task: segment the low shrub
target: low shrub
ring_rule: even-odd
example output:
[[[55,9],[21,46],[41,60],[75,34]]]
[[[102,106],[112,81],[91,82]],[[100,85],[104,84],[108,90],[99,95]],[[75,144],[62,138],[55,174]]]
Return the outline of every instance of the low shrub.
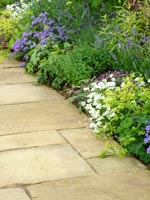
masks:
[[[56,89],[61,89],[66,86],[79,85],[81,81],[89,79],[93,77],[97,76],[97,74],[107,71],[109,69],[109,65],[104,66],[103,64],[102,66],[103,60],[103,58],[98,49],[94,49],[88,45],[84,45],[70,49],[69,43],[64,43],[62,50],[55,42],[54,46],[50,48],[49,44],[45,45],[44,49],[49,48],[49,55],[44,57],[41,57],[41,53],[43,56],[43,50],[38,52],[35,50],[33,54],[31,56],[29,63],[28,63],[26,68],[28,72],[37,72],[37,76],[38,82],[43,83],[49,84],[50,85]],[[38,64],[33,61],[34,57],[37,61],[38,59]],[[40,49],[43,47],[38,47],[35,49]],[[48,51],[44,50],[46,54],[46,52]]]
[[[149,138],[150,129],[149,131],[150,117],[150,99],[149,92],[150,94],[150,89],[144,80],[142,76],[137,77],[133,74],[122,79],[121,83],[116,80],[112,73],[108,78],[91,84],[91,87],[85,89],[88,90],[89,94],[87,97],[87,101],[82,103],[83,106],[89,114],[92,120],[91,126],[94,130],[95,133],[99,136],[112,137],[116,139],[122,146],[121,153],[126,153],[134,155],[138,158],[145,163],[150,162],[150,143]]]
[[[12,12],[7,10],[3,10],[5,11],[1,11],[0,28],[0,43],[3,42],[7,43],[11,38],[12,36],[16,34],[18,30],[17,31],[18,27],[18,21],[16,19],[12,18]]]

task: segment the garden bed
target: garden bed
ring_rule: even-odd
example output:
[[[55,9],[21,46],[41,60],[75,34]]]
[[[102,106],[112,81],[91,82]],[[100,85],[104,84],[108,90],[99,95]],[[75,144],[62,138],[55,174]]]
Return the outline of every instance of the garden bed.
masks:
[[[112,154],[122,155],[127,154],[133,155],[145,163],[150,163],[150,99],[149,95],[150,89],[150,72],[149,68],[150,62],[150,36],[149,34],[150,20],[147,14],[150,9],[150,4],[146,1],[134,5],[129,1],[116,1],[115,5],[107,1],[79,1],[72,1],[62,0],[40,2],[33,0],[27,3],[21,3],[12,5],[3,10],[1,16],[0,29],[1,29],[9,48],[13,51],[15,58],[22,60],[21,66],[26,68],[27,73],[36,74],[38,83],[46,84],[56,89],[67,98],[74,103],[92,119],[91,126],[97,137],[114,137],[122,147],[116,146],[111,146],[100,155],[103,157]]]

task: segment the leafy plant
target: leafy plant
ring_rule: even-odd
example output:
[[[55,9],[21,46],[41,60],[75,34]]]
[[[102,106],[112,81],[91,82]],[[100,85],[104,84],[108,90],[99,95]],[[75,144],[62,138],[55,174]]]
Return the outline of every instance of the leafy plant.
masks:
[[[43,46],[41,45],[45,45],[49,41],[55,41],[59,42],[63,44],[63,42],[68,40],[68,36],[65,35],[66,31],[65,27],[63,26],[58,26],[56,22],[52,19],[47,17],[47,13],[43,12],[45,13],[41,13],[37,18],[34,16],[32,17],[33,19],[28,31],[23,33],[21,38],[16,40],[12,47],[12,49],[18,58],[22,58],[32,49],[38,45]]]
[[[146,78],[149,78],[149,62],[150,64],[149,53],[150,45],[149,28],[147,28],[149,23],[146,22],[145,17],[142,13],[138,12],[130,12],[124,9],[119,9],[121,10],[116,11],[116,16],[111,19],[107,16],[103,16],[103,25],[97,37],[96,44],[102,52],[105,51],[109,55],[108,60],[113,69],[138,72],[142,73]],[[144,24],[148,24],[145,27]]]
[[[150,89],[146,85],[142,77],[137,77],[133,74],[122,79],[121,85],[117,85],[118,83],[111,73],[109,79],[104,79],[97,83],[93,83],[89,89],[89,94],[87,97],[87,102],[83,102],[82,104],[85,108],[91,117],[93,121],[91,125],[94,129],[97,135],[110,136],[116,139],[121,145],[124,150],[120,152],[126,152],[134,155],[146,163],[150,162],[150,155],[146,151],[147,147],[144,142],[145,134],[144,128],[145,130],[146,123],[150,121],[150,111],[149,113],[150,99],[149,95]]]
[[[1,12],[2,16],[1,14],[0,27],[0,39],[1,43],[2,41],[7,43],[11,38],[13,35],[17,33],[18,23],[18,21],[12,18],[12,13],[10,12],[11,11],[5,10]]]
[[[101,63],[103,59],[102,55],[99,52],[99,50],[93,48],[87,45],[83,46],[76,47],[73,49],[68,50],[70,49],[65,50],[66,48],[65,49],[66,44],[64,42],[64,46],[63,49],[57,48],[57,50],[55,49],[51,50],[52,53],[49,56],[47,60],[47,58],[44,60],[40,62],[39,69],[37,76],[39,82],[50,84],[56,89],[60,89],[64,87],[65,86],[80,85],[80,82],[96,76],[98,74],[107,70],[109,66],[107,65],[104,67]]]

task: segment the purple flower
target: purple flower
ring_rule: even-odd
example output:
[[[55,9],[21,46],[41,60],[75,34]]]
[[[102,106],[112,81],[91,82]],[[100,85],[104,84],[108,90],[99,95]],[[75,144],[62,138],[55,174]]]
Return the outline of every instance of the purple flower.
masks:
[[[150,145],[147,149],[147,154],[150,154]]]
[[[29,56],[25,56],[24,59],[26,61],[30,60],[29,59]]]
[[[22,62],[20,65],[20,67],[25,67],[26,66],[26,62]]]
[[[62,42],[69,39],[67,35],[66,34],[66,27],[64,26],[60,26],[52,19],[47,17],[47,13],[46,12],[42,12],[37,18],[33,17],[33,21],[32,21],[29,31],[23,33],[21,38],[16,40],[16,41],[13,46],[12,49],[14,52],[15,53],[19,52],[22,58],[25,54],[26,54],[33,48],[38,45],[45,45],[49,40],[54,41],[62,41]]]
[[[150,135],[146,135],[146,137],[144,139],[144,143],[146,144],[150,142]]]
[[[150,125],[146,125],[146,126],[145,130],[147,134],[150,133]]]
[[[130,46],[133,41],[131,38],[128,38],[126,41],[127,45]]]

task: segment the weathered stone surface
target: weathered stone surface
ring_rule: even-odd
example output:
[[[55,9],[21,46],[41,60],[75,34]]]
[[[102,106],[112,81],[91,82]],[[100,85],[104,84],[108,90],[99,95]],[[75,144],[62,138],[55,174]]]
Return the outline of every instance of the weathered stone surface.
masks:
[[[85,115],[78,113],[76,108],[73,106],[68,104],[65,100],[60,100],[62,101],[49,101],[34,103],[23,104],[11,105],[0,106],[0,135],[4,135],[9,134],[16,133],[31,132],[43,130],[48,130],[53,129],[53,130],[74,128],[85,127],[86,125],[84,121],[84,119]]]
[[[108,156],[110,157],[102,158],[96,158],[88,159],[89,163],[94,167],[99,174],[104,174],[117,172],[134,171],[132,170],[146,169],[146,167],[139,161],[134,158],[129,157],[117,158],[119,157]]]
[[[54,180],[68,178],[72,177],[85,176],[91,175],[94,173],[86,162],[68,145],[54,145],[50,147],[44,147],[29,149],[22,150],[18,150],[7,152],[0,153],[0,187],[13,184],[28,184]]]
[[[0,69],[0,84],[7,84],[22,83],[34,82],[35,80],[34,76],[29,75],[25,73],[25,71],[21,68],[11,68],[7,69]]]
[[[83,157],[87,158],[96,157],[98,156],[100,151],[104,150],[106,148],[105,145],[105,141],[103,141],[99,139],[96,138],[92,132],[88,129],[84,128],[85,129],[79,129],[63,130],[59,132],[69,141],[70,145],[71,144],[81,153]]]
[[[39,86],[37,86],[27,83],[29,84],[24,84],[6,85],[0,85],[0,105],[9,104],[21,103],[34,102],[45,100],[61,100],[64,98],[54,90],[43,85]]]
[[[34,147],[48,145],[58,144],[62,144],[66,143],[64,139],[54,130],[49,130],[51,131],[43,131],[30,133],[18,134],[5,136],[1,136],[0,139],[0,151],[2,151],[14,149],[23,148]]]
[[[11,59],[11,55],[10,57],[3,59],[0,64],[0,68],[13,68],[20,67],[20,62],[12,58]]]
[[[30,193],[33,199],[40,200],[96,200],[150,200],[150,172],[145,171],[136,172],[134,171],[130,173],[123,173],[113,174],[101,176],[96,177],[96,176],[71,179],[66,180],[56,181],[49,183],[41,184],[28,187]]]
[[[0,189],[0,200],[30,200],[30,199],[27,195],[23,189],[17,188],[11,188],[7,189]]]

